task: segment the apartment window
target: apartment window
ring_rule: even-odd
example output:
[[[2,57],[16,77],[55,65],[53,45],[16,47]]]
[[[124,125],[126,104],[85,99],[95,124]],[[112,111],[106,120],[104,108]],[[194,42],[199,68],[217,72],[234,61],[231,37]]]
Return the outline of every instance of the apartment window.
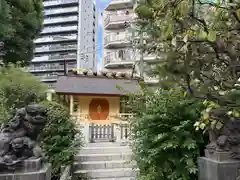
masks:
[[[119,50],[118,53],[118,58],[123,59],[124,55],[124,50]]]
[[[86,62],[88,62],[88,55],[86,55],[85,63]]]

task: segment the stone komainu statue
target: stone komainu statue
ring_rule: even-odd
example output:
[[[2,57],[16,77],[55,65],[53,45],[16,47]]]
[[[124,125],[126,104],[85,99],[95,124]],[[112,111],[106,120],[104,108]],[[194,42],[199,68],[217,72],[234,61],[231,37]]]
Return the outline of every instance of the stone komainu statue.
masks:
[[[209,153],[220,152],[226,152],[230,153],[231,157],[231,159],[235,159],[240,160],[240,118],[238,117],[234,118],[230,118],[226,115],[226,111],[224,110],[217,110],[212,112],[211,117],[215,119],[221,120],[222,124],[223,122],[223,127],[218,132],[212,130],[210,133],[210,142],[206,147]]]
[[[15,116],[5,125],[1,128],[0,135],[0,171],[5,170],[11,169],[15,169],[22,161],[31,158],[38,158],[42,156],[40,147],[37,142],[37,138],[44,127],[47,121],[47,117],[46,112],[47,108],[42,105],[33,104],[35,105],[29,105],[23,108],[17,110]]]

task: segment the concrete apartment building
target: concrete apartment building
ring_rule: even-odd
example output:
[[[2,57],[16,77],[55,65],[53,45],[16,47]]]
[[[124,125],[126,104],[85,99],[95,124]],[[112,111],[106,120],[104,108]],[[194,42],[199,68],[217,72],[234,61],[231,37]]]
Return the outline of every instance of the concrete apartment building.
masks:
[[[134,12],[134,7],[136,6],[136,2],[133,0],[112,0],[105,9],[103,13],[103,24],[104,28],[103,33],[103,45],[104,49],[103,56],[102,69],[106,71],[113,71],[131,73],[135,62],[140,60],[140,52],[133,47],[132,39],[139,40],[140,38],[133,29],[134,24],[134,20],[136,16]],[[144,54],[144,63],[150,64],[156,62],[156,56]],[[151,78],[144,72],[144,77],[146,82],[150,84],[154,84],[157,82],[155,78]]]
[[[43,82],[50,83],[55,83],[58,75],[64,75],[64,62],[66,59],[68,70],[75,68],[82,68],[94,71],[97,69],[97,57],[96,53],[98,49],[97,44],[97,28],[98,23],[97,10],[95,0],[44,0],[43,4],[44,6],[44,25],[40,37],[35,40],[36,47],[35,50],[35,56],[30,67],[26,68],[33,74],[40,77]]]

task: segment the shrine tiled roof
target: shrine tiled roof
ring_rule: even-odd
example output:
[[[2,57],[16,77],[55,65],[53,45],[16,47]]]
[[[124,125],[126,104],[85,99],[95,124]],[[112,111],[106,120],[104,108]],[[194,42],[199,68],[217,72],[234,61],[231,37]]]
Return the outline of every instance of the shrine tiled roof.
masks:
[[[119,75],[122,77],[117,77],[116,75],[112,76],[107,76],[106,74],[104,75],[75,75],[59,76],[56,85],[55,92],[61,94],[71,94],[102,95],[126,95],[130,93],[140,92],[140,86],[138,82],[138,79],[133,79],[129,77],[123,77],[123,74]]]

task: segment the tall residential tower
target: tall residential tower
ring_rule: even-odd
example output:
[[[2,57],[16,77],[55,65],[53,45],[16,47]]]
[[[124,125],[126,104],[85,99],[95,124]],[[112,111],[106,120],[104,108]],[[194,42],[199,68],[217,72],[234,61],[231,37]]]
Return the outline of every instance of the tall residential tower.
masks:
[[[97,49],[97,20],[98,20],[95,0],[44,0],[43,4],[44,8],[44,24],[40,37],[35,40],[36,47],[35,50],[35,56],[30,67],[28,67],[28,70],[35,75],[40,77],[42,81],[50,83],[56,81],[58,75],[64,75],[64,61],[66,61],[68,69],[79,68],[89,69],[90,70],[95,71],[97,67],[97,55],[95,55]]]
[[[135,31],[134,27],[134,23],[136,16],[134,12],[134,7],[135,9],[136,4],[135,0],[112,0],[105,9],[103,13],[103,24],[104,28],[103,33],[103,43],[104,51],[103,56],[102,69],[108,71],[114,71],[121,72],[132,73],[135,62],[140,60],[141,54],[139,50],[133,46],[133,41],[140,41],[140,36]],[[147,67],[155,62],[156,62],[156,56],[154,55],[143,54],[143,62],[148,65]],[[144,76],[146,83],[153,84],[157,83],[156,78],[151,78],[144,72]],[[142,38],[147,39],[147,37],[145,36]]]
[[[133,64],[132,59],[132,55],[133,55],[132,51],[131,38],[132,34],[129,31],[129,24],[132,23],[134,15],[133,10],[134,5],[132,0],[112,0],[105,9],[103,13],[103,24],[104,28],[103,33],[103,45],[104,49],[103,58],[103,69],[111,71],[112,70],[122,71],[126,72],[130,72]]]

